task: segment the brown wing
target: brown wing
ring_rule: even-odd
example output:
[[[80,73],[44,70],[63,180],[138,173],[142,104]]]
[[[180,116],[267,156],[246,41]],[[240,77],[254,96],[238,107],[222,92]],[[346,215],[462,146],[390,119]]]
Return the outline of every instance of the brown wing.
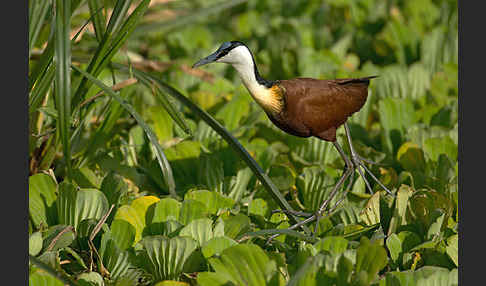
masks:
[[[349,116],[361,109],[366,101],[368,92],[369,79],[374,77],[366,77],[368,78],[325,80],[320,80],[309,78],[298,78],[290,80],[282,80],[277,84],[285,90],[286,108],[279,118],[274,119],[280,122],[277,126],[292,134],[289,130],[302,134],[296,136],[315,136],[328,141],[335,141],[335,137],[336,129],[346,121]],[[279,124],[284,126],[286,128],[282,128]]]

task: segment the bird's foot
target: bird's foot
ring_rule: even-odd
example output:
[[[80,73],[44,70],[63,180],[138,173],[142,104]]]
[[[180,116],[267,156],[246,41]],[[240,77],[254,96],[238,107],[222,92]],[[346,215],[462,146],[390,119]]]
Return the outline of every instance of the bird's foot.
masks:
[[[373,191],[370,184],[366,178],[361,168],[362,167],[371,177],[375,181],[389,194],[393,196],[394,196],[392,192],[376,177],[364,163],[365,162],[371,164],[379,164],[375,162],[365,158],[356,153],[352,149],[351,156],[351,162],[352,160],[354,166],[353,167],[357,169],[359,174],[363,179],[367,187],[373,195]]]

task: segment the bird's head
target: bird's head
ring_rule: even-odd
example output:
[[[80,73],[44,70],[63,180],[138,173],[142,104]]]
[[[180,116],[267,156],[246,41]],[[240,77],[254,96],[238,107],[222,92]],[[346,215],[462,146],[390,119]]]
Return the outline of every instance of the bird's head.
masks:
[[[243,65],[253,65],[253,58],[251,53],[247,46],[243,43],[238,41],[230,41],[228,42],[224,42],[215,52],[208,56],[200,60],[193,65],[193,68],[214,62],[227,63],[227,64],[236,65],[240,64]]]

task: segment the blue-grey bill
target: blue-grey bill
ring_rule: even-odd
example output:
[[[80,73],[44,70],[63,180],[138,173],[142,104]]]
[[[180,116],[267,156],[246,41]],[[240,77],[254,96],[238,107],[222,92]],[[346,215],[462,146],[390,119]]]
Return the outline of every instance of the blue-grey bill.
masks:
[[[216,52],[200,60],[193,65],[192,68],[196,68],[196,67],[211,63],[212,62],[216,61],[218,58],[218,52]]]

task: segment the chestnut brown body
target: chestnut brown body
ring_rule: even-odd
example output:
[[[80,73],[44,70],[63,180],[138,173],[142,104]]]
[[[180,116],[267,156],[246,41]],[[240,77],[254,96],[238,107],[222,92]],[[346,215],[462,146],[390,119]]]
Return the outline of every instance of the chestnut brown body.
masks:
[[[279,113],[271,112],[267,112],[267,115],[274,124],[284,131],[290,134],[301,137],[307,137],[314,136],[330,142],[336,141],[336,130],[340,125],[344,124],[349,116],[360,110],[367,100],[369,80],[377,76],[346,79],[322,80],[307,78],[297,78],[289,80],[282,80],[275,82],[271,89],[273,93],[278,94],[283,102],[283,108]]]

